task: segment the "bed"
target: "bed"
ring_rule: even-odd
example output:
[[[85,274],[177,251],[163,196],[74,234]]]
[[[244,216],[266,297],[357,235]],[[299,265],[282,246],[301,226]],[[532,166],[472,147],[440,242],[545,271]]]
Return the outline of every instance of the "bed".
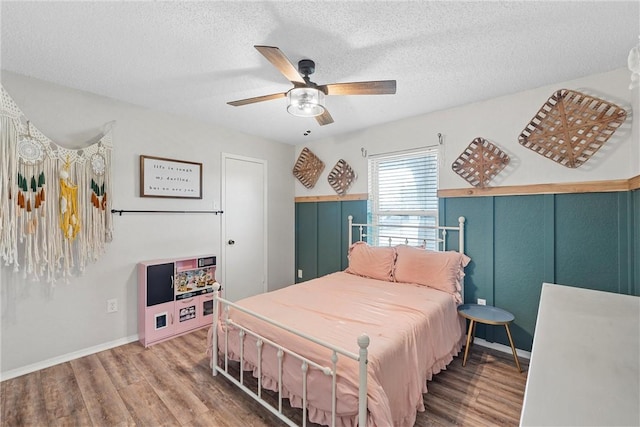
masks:
[[[324,425],[344,427],[361,426],[413,426],[417,411],[424,411],[423,395],[427,390],[427,380],[445,368],[463,347],[464,322],[457,312],[457,305],[462,302],[464,268],[470,260],[464,253],[464,218],[454,227],[429,227],[439,231],[437,239],[440,252],[412,246],[407,238],[397,246],[391,236],[384,246],[374,246],[366,242],[373,226],[369,224],[354,224],[349,218],[349,250],[349,267],[345,270],[232,303],[215,294],[214,321],[208,345],[213,375],[223,375],[289,425],[297,425],[283,414],[283,399],[288,399],[291,406],[302,409],[302,425],[309,421]],[[458,251],[446,251],[447,231],[458,232]],[[271,404],[262,399],[263,389],[277,392],[277,404]],[[245,371],[257,378],[256,390],[250,389],[244,383]],[[240,364],[239,375],[231,375],[229,367],[233,363]],[[427,242],[413,242],[423,247]]]

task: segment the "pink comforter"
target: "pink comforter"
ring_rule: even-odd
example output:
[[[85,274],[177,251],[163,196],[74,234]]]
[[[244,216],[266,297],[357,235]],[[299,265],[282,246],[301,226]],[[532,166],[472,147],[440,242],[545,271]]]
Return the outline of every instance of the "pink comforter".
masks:
[[[381,427],[398,426],[413,426],[417,411],[424,411],[422,392],[426,392],[426,381],[445,367],[460,350],[463,340],[464,323],[457,313],[457,305],[452,295],[427,287],[410,284],[387,282],[365,278],[342,272],[338,272],[313,280],[238,301],[242,306],[308,334],[357,354],[359,349],[356,338],[364,332],[370,337],[368,372],[368,424]],[[331,352],[238,311],[231,310],[230,318],[254,331],[325,366],[330,366]],[[338,365],[338,426],[349,427],[357,425],[358,363],[340,355]],[[331,420],[330,378],[314,368],[308,371],[308,411],[310,420],[317,423],[329,425]],[[284,359],[284,393],[297,408],[302,406],[300,361]],[[264,387],[275,390],[277,386],[277,365],[274,348],[265,345],[263,352],[262,374]],[[251,369],[256,375],[256,352],[253,340],[245,338],[245,369]],[[238,360],[238,333],[229,333],[229,357]],[[224,340],[220,326],[219,350],[224,351]]]

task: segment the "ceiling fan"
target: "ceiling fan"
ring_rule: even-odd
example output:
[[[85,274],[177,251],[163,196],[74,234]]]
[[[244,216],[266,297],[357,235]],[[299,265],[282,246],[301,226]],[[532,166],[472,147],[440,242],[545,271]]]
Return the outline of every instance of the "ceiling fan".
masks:
[[[324,104],[324,95],[363,95],[396,94],[396,80],[337,83],[322,85],[318,85],[310,80],[309,76],[315,72],[315,62],[309,59],[303,59],[298,62],[298,68],[295,67],[278,47],[255,45],[254,47],[282,73],[295,87],[286,92],[266,95],[229,102],[228,104],[234,106],[240,106],[280,98],[287,97],[288,101],[287,111],[293,115],[304,117],[315,117],[320,126],[333,123],[333,119]]]

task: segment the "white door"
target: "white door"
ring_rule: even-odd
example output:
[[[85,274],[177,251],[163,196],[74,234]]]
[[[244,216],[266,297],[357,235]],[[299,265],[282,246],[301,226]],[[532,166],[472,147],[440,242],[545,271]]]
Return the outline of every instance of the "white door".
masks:
[[[265,292],[267,288],[267,257],[266,244],[267,240],[266,179],[266,161],[223,153],[222,158],[222,199],[223,203],[222,228],[222,262],[224,266],[221,279],[225,298],[234,301],[250,296]]]

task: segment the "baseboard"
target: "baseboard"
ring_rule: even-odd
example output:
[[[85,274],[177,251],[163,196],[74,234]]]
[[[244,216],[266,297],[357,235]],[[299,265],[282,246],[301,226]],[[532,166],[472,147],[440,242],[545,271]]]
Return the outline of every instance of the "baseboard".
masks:
[[[0,373],[0,381],[11,379],[43,369],[59,364],[106,350],[133,342],[138,341],[138,335],[136,334],[116,340],[80,350],[36,363],[12,370]]]
[[[479,338],[474,338],[473,344],[477,344],[481,346],[489,348],[506,353],[512,354],[511,347],[493,342],[489,342],[483,339]],[[516,348],[516,352],[518,356],[527,359],[531,359],[531,354],[530,352],[519,349]]]

